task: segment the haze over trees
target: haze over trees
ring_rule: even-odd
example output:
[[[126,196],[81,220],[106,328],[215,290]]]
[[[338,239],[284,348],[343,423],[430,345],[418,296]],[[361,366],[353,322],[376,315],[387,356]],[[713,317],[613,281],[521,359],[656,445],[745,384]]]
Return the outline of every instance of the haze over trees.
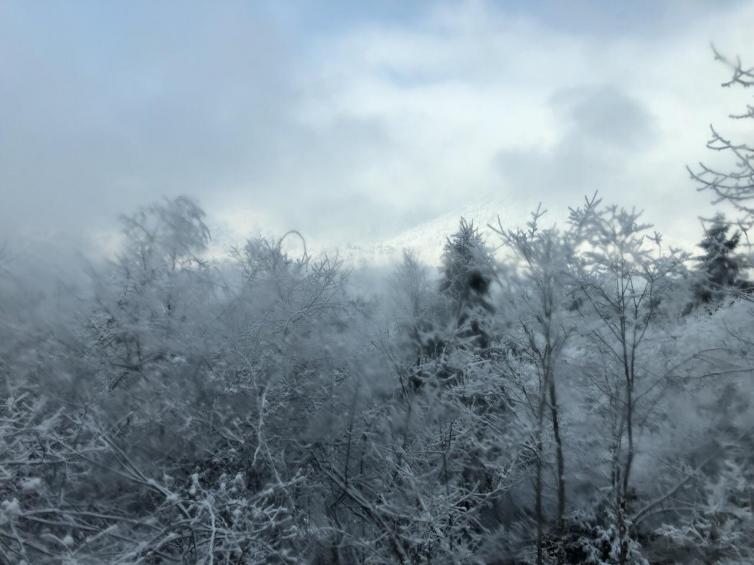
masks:
[[[597,193],[574,205],[564,226],[552,226],[542,207],[519,225],[477,226],[463,219],[444,242],[440,269],[422,264],[411,251],[371,293],[353,289],[349,271],[336,256],[310,256],[301,233],[289,231],[278,239],[252,238],[219,260],[206,253],[212,237],[202,208],[188,197],[165,199],[121,216],[122,244],[107,260],[89,267],[84,285],[41,278],[21,253],[6,246],[0,253],[0,560],[9,564],[311,563],[315,564],[458,563],[748,563],[754,561],[754,328],[747,237],[754,215],[754,147],[750,140],[729,140],[714,128],[710,148],[732,156],[729,169],[690,168],[695,185],[733,208],[729,219],[713,213],[700,235],[700,254],[668,247],[639,212],[604,203]],[[754,85],[754,71],[717,55],[733,71],[730,88]],[[301,254],[286,252],[289,237],[303,240]],[[754,121],[754,106],[736,118]]]

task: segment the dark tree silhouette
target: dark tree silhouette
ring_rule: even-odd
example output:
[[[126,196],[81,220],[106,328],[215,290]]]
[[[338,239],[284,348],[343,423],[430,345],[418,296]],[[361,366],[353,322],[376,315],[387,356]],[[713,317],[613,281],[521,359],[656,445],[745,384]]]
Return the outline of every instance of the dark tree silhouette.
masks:
[[[721,213],[714,217],[710,226],[705,229],[705,236],[699,245],[704,252],[696,258],[699,264],[698,269],[700,279],[694,286],[694,298],[696,304],[707,304],[719,302],[726,294],[735,289],[742,290],[749,288],[750,284],[746,279],[742,277],[742,272],[745,267],[745,259],[736,253],[742,234],[738,231],[729,236],[731,226]]]
[[[490,299],[490,288],[495,276],[494,263],[491,252],[478,230],[473,223],[461,218],[458,231],[448,238],[444,248],[440,292],[451,301],[459,337],[469,338],[476,348],[485,349],[489,347],[490,339],[484,323],[484,317],[495,310]]]

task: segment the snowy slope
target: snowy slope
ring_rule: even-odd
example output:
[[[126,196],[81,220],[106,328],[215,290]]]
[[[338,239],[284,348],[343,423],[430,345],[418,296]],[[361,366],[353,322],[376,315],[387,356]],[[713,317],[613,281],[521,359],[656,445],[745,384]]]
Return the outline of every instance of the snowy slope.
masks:
[[[461,216],[477,225],[491,247],[496,247],[496,235],[489,229],[488,224],[497,225],[499,215],[504,227],[513,227],[524,223],[526,219],[520,214],[516,215],[499,203],[490,202],[471,204],[459,210],[445,213],[387,239],[363,245],[349,245],[339,249],[340,256],[347,264],[380,266],[389,264],[401,258],[403,249],[412,249],[424,263],[438,266],[446,238],[458,229]]]

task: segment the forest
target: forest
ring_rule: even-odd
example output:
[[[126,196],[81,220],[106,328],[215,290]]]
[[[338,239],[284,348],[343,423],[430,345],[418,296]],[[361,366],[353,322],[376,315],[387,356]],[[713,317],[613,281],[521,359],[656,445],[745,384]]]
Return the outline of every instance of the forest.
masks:
[[[722,128],[713,129],[709,149],[723,165],[690,165],[689,191],[702,190],[712,201],[697,250],[669,247],[638,210],[613,205],[592,192],[568,210],[568,222],[554,226],[542,206],[517,225],[480,226],[461,218],[457,231],[436,244],[444,249],[439,269],[422,263],[409,249],[388,274],[376,273],[367,291],[352,283],[354,272],[335,255],[291,253],[285,243],[306,236],[292,230],[278,238],[253,237],[218,259],[207,252],[211,237],[203,210],[191,197],[166,198],[122,215],[119,248],[71,281],[46,273],[9,245],[0,254],[0,562],[10,564],[337,564],[754,563],[754,317],[748,233],[754,219],[754,141],[726,139]],[[754,71],[718,55],[731,72],[726,88],[754,87]],[[733,118],[754,121],[754,105]]]

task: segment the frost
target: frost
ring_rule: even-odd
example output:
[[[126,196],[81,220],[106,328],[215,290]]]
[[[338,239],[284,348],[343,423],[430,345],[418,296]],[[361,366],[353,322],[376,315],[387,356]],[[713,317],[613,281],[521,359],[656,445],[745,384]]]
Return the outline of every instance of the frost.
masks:
[[[392,270],[345,269],[337,255],[318,254],[295,230],[276,238],[253,236],[222,261],[216,257],[202,210],[189,197],[167,198],[123,216],[119,247],[89,269],[90,278],[75,292],[33,292],[35,277],[9,277],[0,247],[0,449],[0,560],[22,556],[30,563],[352,563],[707,563],[754,562],[754,516],[752,511],[754,402],[754,310],[746,260],[738,255],[736,228],[721,223],[703,239],[707,248],[721,247],[701,261],[666,244],[636,210],[607,205],[596,194],[570,210],[566,224],[548,223],[541,207],[519,225],[480,226],[464,219],[433,239],[440,267],[425,265],[410,250]]]
[[[1,505],[4,513],[9,516],[15,516],[21,514],[21,508],[17,498],[12,499],[3,501]]]
[[[191,475],[191,481],[192,481],[191,485],[189,489],[189,493],[193,496],[196,495],[197,491],[200,488],[199,483],[199,478],[198,473],[195,473]]]
[[[32,477],[30,478],[25,478],[20,481],[20,486],[22,490],[27,491],[36,491],[40,489],[42,485],[42,479],[37,477]]]

